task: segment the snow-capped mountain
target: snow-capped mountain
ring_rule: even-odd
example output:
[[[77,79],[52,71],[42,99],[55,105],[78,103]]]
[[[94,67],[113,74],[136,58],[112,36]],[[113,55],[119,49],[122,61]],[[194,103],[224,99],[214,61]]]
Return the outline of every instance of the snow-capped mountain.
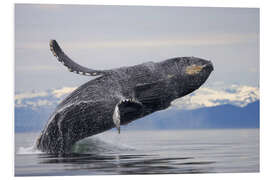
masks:
[[[229,87],[219,87],[217,88],[203,87],[197,90],[191,94],[179,99],[175,100],[171,105],[180,109],[195,109],[205,107],[210,107],[227,104],[230,104],[241,107],[244,107],[249,104],[258,100],[259,100],[259,88],[257,87],[236,85],[232,85]],[[15,96],[15,107],[29,107],[33,109],[40,107],[49,106],[53,107],[57,105],[60,101],[74,90],[77,88],[75,87],[65,87],[58,89],[52,89],[44,91],[36,92],[37,91],[16,93]]]
[[[260,99],[259,96],[259,89],[258,87],[246,86],[234,85],[229,86],[231,87],[227,87],[209,88],[203,87],[198,90],[197,90],[191,94],[179,99],[175,100],[172,104],[174,106],[180,109],[195,109],[205,107],[210,107],[222,105],[227,104],[236,105],[234,106],[244,107],[251,103],[252,103]]]
[[[55,106],[70,93],[77,88],[75,87],[62,87],[64,88],[56,89],[52,89],[44,91],[36,92],[38,91],[26,92],[16,93],[15,96],[15,107],[29,107],[33,109],[40,107],[49,106]]]
[[[127,127],[135,129],[152,128],[152,129],[189,128],[259,128],[259,88],[248,86],[233,85],[230,87],[225,87],[213,88],[209,87],[205,88],[203,87],[191,94],[182,98],[176,100],[172,103],[173,107],[164,111],[160,111],[135,122],[128,126]],[[40,131],[44,126],[57,105],[62,100],[77,87],[64,87],[57,89],[52,89],[44,91],[21,92],[15,94],[15,132],[36,131]],[[170,123],[165,123],[169,120],[170,118]]]

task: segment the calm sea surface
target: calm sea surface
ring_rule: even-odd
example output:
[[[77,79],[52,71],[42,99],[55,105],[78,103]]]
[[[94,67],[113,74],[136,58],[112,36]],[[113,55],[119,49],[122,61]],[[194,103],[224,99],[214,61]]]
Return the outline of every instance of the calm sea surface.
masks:
[[[83,140],[77,143],[73,148],[74,153],[67,157],[58,157],[39,152],[31,148],[38,134],[39,133],[15,133],[15,176],[28,176],[73,175],[96,175],[129,174],[147,174],[190,173],[208,173],[231,172],[259,172],[259,129],[245,129],[219,130],[190,130],[156,131],[122,131],[119,136],[116,131],[106,132]]]

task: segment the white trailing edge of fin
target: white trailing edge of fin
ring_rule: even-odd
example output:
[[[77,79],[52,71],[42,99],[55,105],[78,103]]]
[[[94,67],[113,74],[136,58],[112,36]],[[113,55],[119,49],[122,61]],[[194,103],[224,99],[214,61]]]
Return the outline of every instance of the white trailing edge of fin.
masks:
[[[121,123],[120,118],[120,114],[118,104],[115,106],[115,109],[113,115],[113,121],[115,125],[118,130],[119,135],[120,133],[120,121]]]

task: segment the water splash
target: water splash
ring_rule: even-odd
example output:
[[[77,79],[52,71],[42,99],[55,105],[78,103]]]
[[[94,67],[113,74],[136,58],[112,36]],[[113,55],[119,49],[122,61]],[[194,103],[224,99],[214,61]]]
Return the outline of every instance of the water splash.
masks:
[[[105,153],[112,154],[110,153],[116,154],[118,153],[132,151],[136,149],[126,144],[123,144],[121,141],[120,135],[115,133],[115,135],[114,135],[110,133],[110,137],[107,136],[107,134],[102,134],[92,137],[86,138],[76,143],[75,144],[72,148],[72,152],[76,153],[87,154],[96,154]]]
[[[45,153],[39,150],[33,145],[29,147],[19,147],[16,153],[17,154],[24,154],[22,155],[29,154],[41,154]]]

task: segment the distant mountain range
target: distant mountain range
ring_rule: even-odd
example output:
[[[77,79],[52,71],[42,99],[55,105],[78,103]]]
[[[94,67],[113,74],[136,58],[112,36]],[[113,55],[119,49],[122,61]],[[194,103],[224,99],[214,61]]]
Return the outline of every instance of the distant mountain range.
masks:
[[[258,87],[246,86],[234,85],[230,85],[232,86],[222,86],[220,87],[218,86],[214,88],[209,88],[203,87],[191,94],[182,98],[178,99],[173,102],[173,105],[179,108],[180,109],[194,109],[206,107],[210,107],[228,104],[231,104],[236,106],[243,107],[247,106],[248,104],[259,100],[259,89]]]
[[[189,95],[174,101],[169,109],[157,112],[142,119],[134,121],[128,125],[123,127],[125,129],[179,129],[202,128],[259,128],[259,89],[255,87],[245,86],[234,86],[218,89],[206,88],[202,88]],[[53,89],[40,92],[35,91],[29,92],[21,92],[15,94],[15,132],[34,131],[39,131],[43,128],[54,109],[61,100],[75,89],[75,87],[65,87],[58,89]]]
[[[30,132],[38,131],[42,130],[46,123],[51,113],[53,112],[54,108],[52,107],[41,107],[33,109],[28,107],[15,107],[15,132]]]
[[[244,107],[239,107],[229,104],[212,107],[207,107],[191,110],[180,110],[176,108],[172,108],[162,111],[157,112],[151,115],[135,121],[131,123],[125,128],[132,129],[195,129],[226,128],[259,128],[259,101],[254,101],[256,102],[251,103]]]

